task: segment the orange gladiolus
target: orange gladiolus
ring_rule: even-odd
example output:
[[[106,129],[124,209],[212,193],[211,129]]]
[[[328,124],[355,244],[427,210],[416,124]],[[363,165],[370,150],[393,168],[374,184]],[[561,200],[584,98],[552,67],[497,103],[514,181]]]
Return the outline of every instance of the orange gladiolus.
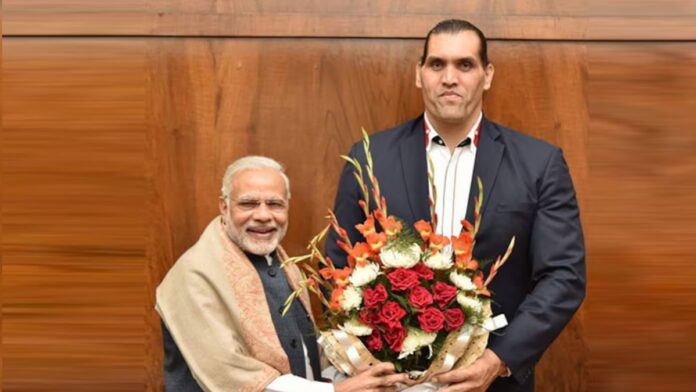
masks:
[[[315,279],[313,277],[309,277],[308,279],[307,277],[306,283],[308,287],[312,287],[317,288],[317,283]]]
[[[402,226],[401,222],[397,221],[394,216],[389,216],[381,223],[383,227],[385,233],[390,237],[397,235],[401,230]]]
[[[424,220],[420,220],[414,224],[414,226],[416,230],[424,241],[427,241],[433,233],[433,231],[432,227],[430,223]]]
[[[319,274],[321,275],[324,280],[328,280],[333,278],[334,273],[334,269],[330,267],[326,267],[319,270]]]
[[[340,287],[348,285],[348,279],[353,270],[351,267],[347,267],[340,269],[334,269],[330,267],[326,267],[319,270],[319,274],[326,280],[333,279],[337,288]]]
[[[399,233],[402,227],[402,223],[393,216],[384,217],[381,210],[375,210],[374,215],[377,219],[382,227],[382,228],[388,237],[392,237]]]
[[[358,224],[355,226],[358,231],[366,238],[371,234],[376,233],[374,220],[373,216],[370,215],[363,224]]]
[[[483,278],[483,274],[480,270],[473,278],[472,281],[474,284],[478,289],[478,293],[485,296],[490,296],[491,294],[489,290],[485,287]]]
[[[430,237],[430,248],[433,253],[441,251],[444,247],[450,243],[449,239],[447,237],[440,235],[436,234],[432,234]]]
[[[340,240],[336,240],[337,245],[345,252],[348,253],[350,253],[352,249],[348,244]]]
[[[466,220],[462,218],[461,223],[466,231],[469,232],[473,232],[474,227],[473,226],[473,225]]]
[[[367,210],[367,205],[364,200],[359,200],[358,203],[359,205],[363,211],[367,211],[368,209]]]
[[[483,275],[480,271],[473,277],[472,281],[476,287],[480,289],[484,288],[483,279]]]
[[[468,265],[472,258],[473,240],[470,233],[463,231],[459,237],[452,237],[452,242],[457,266],[460,268],[464,268]]]
[[[348,285],[348,279],[350,276],[353,270],[353,268],[349,267],[344,267],[346,268],[339,269],[335,269],[334,272],[334,282],[335,280],[337,286],[344,286]]]
[[[366,239],[369,246],[372,252],[378,252],[386,243],[387,238],[385,233],[373,233],[368,235]]]
[[[371,252],[371,249],[369,245],[362,242],[360,242],[355,244],[355,245],[349,254],[349,258],[358,266],[363,266],[366,264]]]
[[[479,265],[478,261],[474,259],[471,259],[467,264],[466,262],[465,268],[471,270],[477,270]]]
[[[333,291],[331,295],[331,298],[329,304],[329,309],[333,312],[337,312],[341,310],[341,306],[340,301],[341,301],[344,289],[343,287],[336,287]]]

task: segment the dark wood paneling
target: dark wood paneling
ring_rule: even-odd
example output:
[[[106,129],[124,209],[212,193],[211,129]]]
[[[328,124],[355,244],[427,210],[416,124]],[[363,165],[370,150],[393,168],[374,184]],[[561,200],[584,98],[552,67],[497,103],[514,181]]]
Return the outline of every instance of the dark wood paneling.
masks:
[[[2,275],[3,253],[0,249],[0,388],[3,384],[3,354],[2,356],[3,348],[3,324],[2,320],[3,316],[2,312],[3,298]],[[3,58],[2,34],[1,30],[2,26],[2,21],[0,17],[0,64],[2,64]],[[0,203],[0,244],[2,243],[3,223],[2,203]],[[2,193],[2,185],[4,180],[4,176],[2,168],[2,159],[0,159],[0,196]],[[3,145],[2,128],[0,126],[0,156],[2,155],[4,147]],[[0,97],[2,97],[3,91],[2,74],[0,71]],[[3,124],[3,116],[4,110],[0,110],[0,125]]]
[[[179,1],[168,0],[146,1],[142,0],[114,1],[63,0],[59,1],[33,0],[7,0],[3,3],[6,35],[156,35],[189,36],[279,36],[406,38],[421,38],[437,21],[453,17],[467,18],[478,24],[490,37],[499,39],[644,40],[673,39],[671,40],[696,39],[696,6],[689,0],[671,0],[660,2],[638,2],[631,4],[594,0],[587,2],[555,0],[476,2],[455,2],[444,0],[434,0],[426,2],[390,0],[332,1],[305,0],[289,2],[280,0],[260,2],[254,0],[232,1],[201,0]]]
[[[587,301],[586,335],[592,354],[588,363],[590,391],[692,391],[696,382],[696,317],[696,265],[693,258],[696,253],[696,156],[696,45],[657,44],[651,45],[607,45],[593,45],[589,53],[589,74],[587,88],[590,118],[588,194],[587,233],[590,254],[589,285],[590,296]]]
[[[2,323],[3,391],[141,391],[145,385],[145,301],[146,293],[145,146],[145,43],[137,41],[105,40],[7,39],[3,41],[2,192]]]

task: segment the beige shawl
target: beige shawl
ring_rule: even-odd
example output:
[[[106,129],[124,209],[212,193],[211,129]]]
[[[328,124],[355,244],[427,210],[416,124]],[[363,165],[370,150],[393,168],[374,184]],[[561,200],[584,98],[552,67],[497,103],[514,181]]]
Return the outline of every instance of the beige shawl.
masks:
[[[156,308],[183,355],[194,377],[205,391],[262,391],[268,384],[281,375],[290,373],[289,361],[279,342],[269,311],[263,287],[256,270],[245,255],[226,235],[217,216],[207,227],[196,244],[180,257],[157,289],[156,298]],[[296,288],[301,275],[294,265],[284,269],[291,287]],[[308,314],[312,315],[308,295],[300,298]],[[288,257],[280,247],[277,252],[282,261]]]

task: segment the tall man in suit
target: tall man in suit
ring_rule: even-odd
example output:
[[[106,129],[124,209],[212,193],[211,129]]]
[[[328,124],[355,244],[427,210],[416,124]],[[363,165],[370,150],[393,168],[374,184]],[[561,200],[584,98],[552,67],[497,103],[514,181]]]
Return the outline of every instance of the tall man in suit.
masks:
[[[557,147],[492,122],[482,115],[483,93],[491,87],[495,67],[488,61],[486,39],[477,27],[463,20],[448,20],[439,23],[427,35],[422,57],[416,67],[416,86],[422,90],[425,112],[422,116],[371,136],[371,150],[374,161],[374,171],[388,204],[389,212],[410,225],[421,219],[430,220],[428,173],[428,157],[433,164],[432,173],[436,190],[435,207],[439,220],[436,232],[447,236],[460,234],[462,217],[473,222],[474,197],[477,193],[476,178],[481,177],[483,185],[482,223],[477,236],[474,256],[479,260],[493,258],[504,250],[513,235],[517,239],[513,253],[490,285],[494,295],[493,313],[505,313],[510,325],[500,334],[490,338],[488,347],[482,357],[469,367],[458,369],[436,376],[433,381],[450,385],[445,391],[534,391],[534,365],[575,313],[585,295],[585,261],[584,243],[574,188],[561,150]],[[341,226],[347,230],[352,241],[362,240],[355,226],[366,218],[357,203],[361,195],[350,166],[346,165],[341,176],[335,203],[335,212]],[[336,235],[332,233],[326,245],[328,255],[340,265],[346,256],[336,244]],[[365,157],[361,144],[355,144],[349,154],[365,165]]]

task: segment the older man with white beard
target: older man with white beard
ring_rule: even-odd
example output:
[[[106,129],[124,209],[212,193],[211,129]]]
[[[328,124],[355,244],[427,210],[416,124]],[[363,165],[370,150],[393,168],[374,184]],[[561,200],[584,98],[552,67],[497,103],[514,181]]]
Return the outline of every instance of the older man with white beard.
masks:
[[[290,194],[289,181],[280,164],[270,158],[252,156],[239,159],[228,167],[224,176],[219,204],[220,214],[207,227],[196,244],[180,257],[157,289],[157,309],[162,319],[165,388],[167,392],[230,391],[389,391],[396,383],[404,380],[405,375],[393,374],[392,364],[379,364],[335,385],[319,381],[321,372],[309,298],[305,295],[293,304],[285,318],[281,314],[284,301],[297,286],[300,275],[295,266],[280,269],[280,263],[287,257],[279,244],[287,231]]]

